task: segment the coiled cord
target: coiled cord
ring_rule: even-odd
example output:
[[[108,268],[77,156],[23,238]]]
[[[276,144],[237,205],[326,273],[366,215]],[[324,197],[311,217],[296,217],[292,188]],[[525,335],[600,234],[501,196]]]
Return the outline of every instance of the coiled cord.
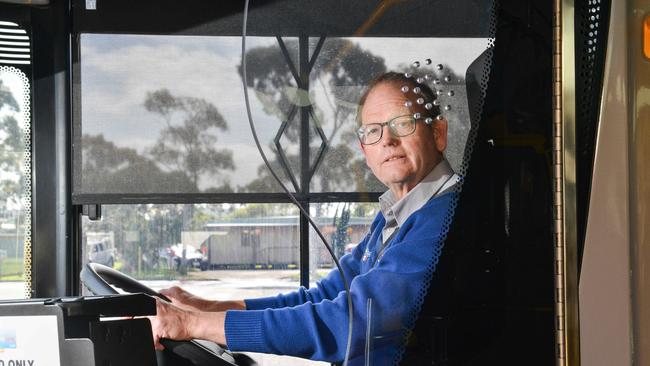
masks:
[[[307,219],[311,226],[312,226],[330,254],[338,269],[345,287],[346,296],[348,305],[349,320],[348,327],[348,335],[343,366],[347,366],[351,347],[353,320],[353,311],[352,300],[348,283],[344,273],[340,264],[330,245],[309,214],[297,200],[293,194],[282,182],[278,175],[272,168],[260,144],[253,122],[248,93],[247,80],[246,49],[246,40],[249,0],[245,0],[243,19],[242,38],[242,75],[245,103],[247,115],[252,134],[257,148],[265,164],[272,175],[289,197],[292,202],[297,206],[300,211]]]

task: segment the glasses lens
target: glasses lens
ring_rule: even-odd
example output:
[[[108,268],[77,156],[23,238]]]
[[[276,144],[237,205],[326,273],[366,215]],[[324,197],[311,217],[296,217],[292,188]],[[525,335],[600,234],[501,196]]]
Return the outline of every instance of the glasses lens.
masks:
[[[391,120],[390,127],[392,131],[396,136],[401,137],[406,136],[411,134],[415,131],[415,127],[416,121],[412,116],[401,116]]]
[[[361,127],[358,131],[358,135],[359,139],[362,144],[372,144],[377,142],[381,138],[382,132],[382,128],[381,124],[376,124],[368,124]]]

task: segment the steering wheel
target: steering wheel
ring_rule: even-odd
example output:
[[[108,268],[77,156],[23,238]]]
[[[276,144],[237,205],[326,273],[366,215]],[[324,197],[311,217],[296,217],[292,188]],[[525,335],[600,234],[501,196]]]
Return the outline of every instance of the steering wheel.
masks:
[[[171,302],[169,298],[146,286],[135,279],[112,268],[96,263],[88,263],[82,270],[80,274],[81,281],[94,295],[106,295],[119,294],[116,287],[130,293],[142,293]],[[203,340],[180,341],[161,339],[160,342],[167,350],[180,357],[191,362],[194,366],[235,366],[242,363],[249,365],[252,360],[248,356],[241,354],[234,355],[215,343]]]

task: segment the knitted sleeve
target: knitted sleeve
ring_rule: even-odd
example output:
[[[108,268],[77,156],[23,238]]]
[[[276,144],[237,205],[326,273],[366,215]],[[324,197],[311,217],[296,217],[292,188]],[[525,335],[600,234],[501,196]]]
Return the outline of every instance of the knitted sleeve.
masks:
[[[353,308],[353,328],[350,359],[360,363],[370,356],[376,363],[388,364],[399,356],[407,334],[418,314],[425,294],[438,261],[448,224],[447,209],[450,202],[448,197],[411,216],[373,267],[368,267],[372,257],[366,260],[354,257],[363,254],[360,247],[348,260],[359,263],[363,270],[351,281],[350,290]],[[345,355],[348,336],[348,300],[344,291],[340,291],[335,297],[329,298],[335,289],[325,286],[312,292],[304,291],[290,302],[281,297],[274,305],[287,304],[287,306],[260,310],[230,311],[226,312],[225,329],[227,345],[232,350],[279,354],[330,362],[341,362]],[[334,283],[332,278],[326,283]],[[313,302],[308,299],[321,300]]]

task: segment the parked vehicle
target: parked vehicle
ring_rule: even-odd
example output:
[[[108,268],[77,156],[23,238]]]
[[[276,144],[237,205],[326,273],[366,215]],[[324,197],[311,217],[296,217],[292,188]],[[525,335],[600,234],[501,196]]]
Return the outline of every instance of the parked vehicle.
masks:
[[[115,250],[113,247],[111,242],[106,238],[96,241],[88,242],[87,247],[88,261],[105,265],[109,267],[113,267],[115,262]]]
[[[197,250],[194,246],[187,244],[178,243],[169,247],[167,250],[170,257],[175,267],[175,269],[179,270],[182,263],[183,258],[185,258],[187,265],[194,268],[198,268],[202,270],[208,270],[208,258],[201,251]]]

